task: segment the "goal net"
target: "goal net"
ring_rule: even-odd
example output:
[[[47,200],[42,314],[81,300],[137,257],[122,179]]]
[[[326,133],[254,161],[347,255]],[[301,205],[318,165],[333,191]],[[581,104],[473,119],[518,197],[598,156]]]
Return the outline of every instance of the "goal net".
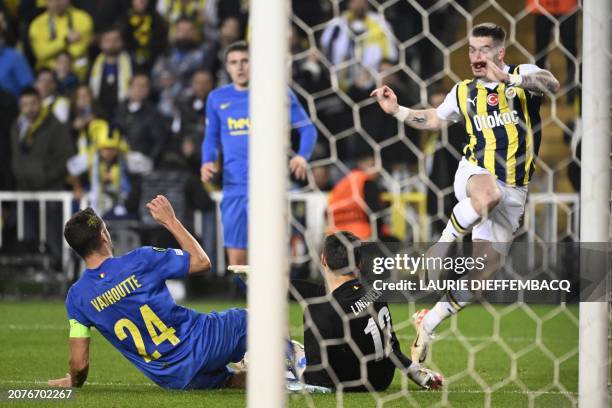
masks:
[[[380,194],[380,206],[369,206],[359,188],[349,188],[370,225],[370,242],[386,242],[382,253],[391,256],[400,253],[423,254],[439,237],[456,202],[452,181],[468,138],[461,122],[435,131],[415,131],[382,112],[370,93],[376,86],[387,85],[396,92],[400,105],[421,109],[437,107],[456,82],[472,78],[468,57],[468,37],[473,26],[487,21],[501,25],[507,32],[505,61],[509,64],[536,64],[551,71],[561,84],[560,92],[542,98],[541,121],[534,132],[541,131],[542,136],[523,216],[514,235],[514,248],[503,267],[504,279],[538,277],[559,278],[564,261],[563,253],[579,241],[581,120],[580,111],[581,32],[583,19],[581,5],[570,1],[551,2],[382,0],[329,0],[294,9],[291,18],[291,84],[317,128],[320,137],[311,160],[307,185],[293,185],[299,198],[292,199],[290,225],[291,233],[291,277],[322,280],[323,268],[319,262],[324,233],[335,230],[327,218],[322,229],[322,202],[326,203],[331,189],[367,158]],[[328,340],[316,327],[316,318],[306,311],[302,324],[292,321],[290,336],[301,341],[306,326],[318,340],[323,354],[319,367],[336,383],[334,403],[339,406],[366,404],[370,406],[507,406],[574,406],[578,404],[578,300],[583,296],[513,297],[495,296],[476,302],[441,324],[423,365],[445,375],[445,385],[438,393],[424,393],[398,369],[388,390],[380,391],[369,381],[362,381],[369,393],[356,396],[345,391],[355,384],[341,382],[331,366],[331,350],[342,345],[362,359],[362,369],[381,355],[365,355],[347,331],[356,314],[342,312],[336,298],[327,296],[304,299],[294,285],[289,289],[304,311],[329,301],[339,311],[346,331],[343,339]],[[406,294],[388,301],[394,330],[404,353],[409,356],[416,329],[410,317],[421,308],[431,309],[440,296],[431,292],[420,295]],[[376,330],[363,327],[376,344],[376,335],[385,336],[385,318],[372,314]],[[302,392],[289,401],[316,407],[322,401],[316,396]],[[397,267],[389,273],[394,280],[410,279],[410,273]],[[367,19],[355,17],[365,5]]]

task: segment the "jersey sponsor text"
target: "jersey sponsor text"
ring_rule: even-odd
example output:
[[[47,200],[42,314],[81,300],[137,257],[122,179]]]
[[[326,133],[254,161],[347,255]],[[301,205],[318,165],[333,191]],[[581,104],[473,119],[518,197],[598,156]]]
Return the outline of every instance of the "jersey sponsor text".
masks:
[[[482,131],[484,129],[490,129],[501,126],[504,126],[508,124],[519,124],[519,120],[518,113],[515,109],[511,112],[507,112],[501,113],[499,111],[495,111],[491,114],[474,115],[473,119],[475,126],[478,131]]]

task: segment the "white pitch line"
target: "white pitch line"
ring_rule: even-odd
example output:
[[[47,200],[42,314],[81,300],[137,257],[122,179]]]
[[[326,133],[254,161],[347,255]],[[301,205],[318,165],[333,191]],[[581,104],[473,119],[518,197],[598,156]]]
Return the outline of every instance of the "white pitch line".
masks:
[[[58,325],[40,324],[26,325],[20,324],[16,324],[0,325],[0,330],[18,330],[16,331],[23,330],[69,330],[68,322],[66,325]]]
[[[500,390],[492,392],[492,394],[514,394],[527,395],[531,394],[536,395],[556,395],[577,396],[578,392],[548,391],[533,391],[511,390]],[[136,386],[159,387],[152,383],[124,383],[102,382],[86,382],[85,385],[92,386],[107,386],[130,387]],[[449,394],[486,394],[486,392],[481,390],[459,389],[448,389],[440,392],[440,394],[446,393]],[[0,384],[19,385],[19,384],[28,385],[34,384],[39,385],[47,385],[47,382],[43,381],[30,381],[8,380],[0,380]],[[399,392],[403,394],[422,393],[432,394],[432,392],[427,390],[414,390],[406,391],[402,390],[397,392]],[[394,393],[394,390],[390,390],[389,393]]]
[[[533,391],[511,390],[500,390],[489,393],[493,395],[497,394],[528,395],[562,395],[574,397],[574,396],[578,396],[578,392],[550,391]],[[455,389],[446,389],[438,392],[442,393],[441,394],[445,393],[450,394],[487,394],[487,392],[481,390]],[[405,392],[406,394],[417,393],[425,393],[431,396],[432,390],[412,390]],[[400,391],[403,395],[404,391]]]
[[[453,341],[460,341],[479,342],[483,342],[487,341],[494,342],[497,340],[490,336],[446,336],[448,337],[439,338],[435,339],[436,342]],[[500,336],[500,339],[509,342],[532,342],[537,339],[534,337],[530,337],[512,336],[508,337]],[[397,335],[398,340],[408,340],[412,341],[414,338],[414,336],[402,335]]]
[[[109,383],[101,382],[91,382],[87,381],[85,385],[102,386],[118,386],[127,387],[138,386],[142,386],[159,387],[155,384],[151,383],[117,383],[107,382]],[[32,380],[34,381],[12,380],[0,380],[0,384],[16,384],[14,385],[23,384],[27,384],[29,385],[34,384],[39,385],[43,385],[47,386],[48,385],[46,381]]]
[[[533,391],[511,390],[507,390],[499,391],[500,390],[491,392],[491,394],[504,394],[539,395],[558,395],[577,396],[578,392],[551,391]],[[471,394],[485,394],[485,391],[473,390],[460,390],[454,389],[447,392],[452,395],[453,393],[460,394],[464,393]],[[427,390],[417,390],[417,392],[432,392]]]

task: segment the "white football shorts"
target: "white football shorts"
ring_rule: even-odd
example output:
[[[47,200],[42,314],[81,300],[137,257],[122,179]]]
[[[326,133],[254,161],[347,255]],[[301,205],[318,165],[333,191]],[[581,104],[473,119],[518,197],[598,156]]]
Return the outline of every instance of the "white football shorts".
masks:
[[[472,239],[492,242],[495,248],[495,243],[499,243],[500,252],[507,252],[509,246],[503,245],[505,243],[511,243],[515,233],[519,226],[520,219],[524,211],[527,195],[527,186],[510,186],[497,179],[497,184],[501,192],[501,199],[499,204],[492,210],[490,214],[472,229]],[[491,174],[489,171],[470,162],[464,156],[460,162],[455,175],[454,188],[456,198],[460,201],[467,197],[467,183],[469,178],[474,175],[481,174]]]

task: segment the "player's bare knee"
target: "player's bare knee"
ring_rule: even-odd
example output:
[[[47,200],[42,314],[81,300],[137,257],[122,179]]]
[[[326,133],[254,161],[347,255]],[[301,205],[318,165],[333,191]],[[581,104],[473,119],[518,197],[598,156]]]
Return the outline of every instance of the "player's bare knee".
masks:
[[[485,203],[489,211],[496,207],[499,204],[501,200],[501,192],[497,185],[494,185],[494,186],[485,190]]]
[[[471,198],[471,203],[474,209],[481,217],[485,217],[488,213],[489,208],[488,205],[488,200],[487,200],[485,195],[481,193],[474,195]]]
[[[481,216],[483,215],[482,206],[481,201],[478,196],[472,195],[470,198],[470,199],[472,206],[477,213]]]
[[[486,187],[482,189],[473,195],[471,202],[476,212],[483,217],[487,216],[487,214],[497,206],[501,200],[501,192],[497,186],[493,186],[491,187]]]

